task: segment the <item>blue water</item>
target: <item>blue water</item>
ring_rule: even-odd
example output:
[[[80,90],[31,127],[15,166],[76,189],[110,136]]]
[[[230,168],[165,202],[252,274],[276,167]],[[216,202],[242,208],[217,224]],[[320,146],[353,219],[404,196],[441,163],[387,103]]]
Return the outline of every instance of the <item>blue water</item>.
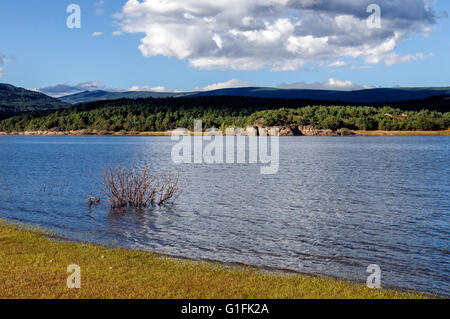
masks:
[[[260,175],[260,164],[226,164],[220,165],[192,164],[174,165],[170,156],[173,143],[168,137],[114,137],[0,136],[0,217],[12,221],[36,225],[55,231],[66,238],[91,241],[109,245],[152,251],[195,259],[208,259],[341,277],[364,282],[367,277],[366,269],[369,264],[378,264],[382,272],[382,285],[449,295],[450,258],[449,249],[450,217],[450,137],[288,137],[280,139],[280,170],[276,175]],[[130,167],[141,167],[147,164],[155,171],[178,171],[185,189],[182,195],[173,207],[140,212],[119,213],[111,210],[105,201],[97,207],[89,208],[85,201],[90,194],[101,195],[101,176],[104,165],[123,164]]]

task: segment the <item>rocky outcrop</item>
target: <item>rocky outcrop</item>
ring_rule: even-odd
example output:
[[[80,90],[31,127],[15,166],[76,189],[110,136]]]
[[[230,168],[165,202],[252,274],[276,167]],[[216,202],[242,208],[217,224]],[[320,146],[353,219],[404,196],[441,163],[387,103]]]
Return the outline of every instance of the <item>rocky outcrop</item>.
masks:
[[[228,136],[246,136],[247,134],[245,129],[241,128],[227,128],[225,132],[225,135]]]
[[[289,125],[291,126],[274,127],[266,128],[268,127],[256,126],[250,126],[246,128],[245,132],[247,136],[298,136],[302,135],[301,133],[295,125]]]
[[[317,136],[319,134],[318,130],[314,129],[314,127],[310,125],[300,125],[298,128],[298,130],[303,134],[301,135],[310,136]]]
[[[268,134],[271,136],[280,136],[280,132],[278,131],[280,131],[279,127],[272,127],[268,129]]]
[[[303,135],[301,131],[294,125],[287,125],[289,126],[284,126],[279,128],[279,136],[299,136]]]
[[[178,128],[176,129],[171,131],[171,135],[174,136],[187,136],[191,135],[190,131],[186,129],[182,128]]]
[[[235,128],[234,131],[235,136],[244,136],[246,135],[246,131],[242,128]]]
[[[354,133],[347,129],[342,129],[335,131],[328,129],[316,129],[310,125],[302,125],[298,126],[292,125],[285,125],[287,126],[273,127],[268,128],[261,126],[248,126],[245,130],[239,133],[244,133],[248,136],[347,136],[354,135]],[[230,135],[243,135],[238,133],[237,129],[233,132],[230,131]]]
[[[356,135],[355,133],[350,130],[346,129],[340,129],[339,131],[338,129],[338,133],[342,136],[352,136]]]
[[[264,127],[258,127],[258,135],[261,136],[267,136],[268,134],[268,130]]]
[[[312,126],[310,125],[306,125],[302,126],[302,125],[298,127],[298,128],[301,133],[306,136],[348,136],[353,135],[355,134],[351,131],[346,129],[342,129],[335,131],[328,129],[316,129]]]
[[[249,136],[258,136],[258,127],[248,126],[246,130],[246,135]]]

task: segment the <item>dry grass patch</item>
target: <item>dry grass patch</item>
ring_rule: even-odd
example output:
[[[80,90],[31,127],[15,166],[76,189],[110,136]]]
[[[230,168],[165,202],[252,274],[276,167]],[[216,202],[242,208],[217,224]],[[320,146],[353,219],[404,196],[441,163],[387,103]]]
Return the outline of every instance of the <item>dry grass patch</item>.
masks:
[[[371,136],[450,136],[450,128],[449,130],[433,131],[378,131],[353,131],[356,135]]]
[[[425,295],[385,289],[379,290],[372,290],[360,285],[345,281],[319,277],[264,273],[254,268],[248,267],[227,266],[214,263],[198,262],[169,258],[152,253],[120,249],[110,249],[98,245],[68,242],[51,239],[40,231],[24,229],[1,223],[0,228],[0,298],[239,298],[288,298],[292,299],[303,298],[425,298]],[[66,285],[68,275],[66,271],[69,264],[78,264],[81,268],[81,289],[68,289]]]

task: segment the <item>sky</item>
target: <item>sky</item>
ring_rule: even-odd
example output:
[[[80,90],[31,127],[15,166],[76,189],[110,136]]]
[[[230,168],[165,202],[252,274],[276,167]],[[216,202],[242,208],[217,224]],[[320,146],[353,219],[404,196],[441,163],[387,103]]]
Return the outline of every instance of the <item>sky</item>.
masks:
[[[248,86],[351,90],[375,87],[413,87],[450,86],[450,22],[448,16],[450,0],[334,0],[101,0],[1,0],[0,5],[0,82],[36,90],[55,96],[97,89],[118,90],[186,91]],[[75,10],[68,10],[76,4],[80,9],[79,20]]]

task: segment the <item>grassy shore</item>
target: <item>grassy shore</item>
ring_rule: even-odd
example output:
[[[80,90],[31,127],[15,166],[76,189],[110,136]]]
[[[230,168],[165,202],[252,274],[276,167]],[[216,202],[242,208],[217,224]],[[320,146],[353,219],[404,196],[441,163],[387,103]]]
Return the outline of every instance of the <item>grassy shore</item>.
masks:
[[[0,222],[0,298],[239,298],[251,299],[258,298],[288,298],[292,299],[309,298],[425,298],[425,295],[386,289],[372,290],[361,285],[342,280],[319,277],[268,273],[251,267],[226,266],[222,264],[181,260],[146,252],[118,249],[109,249],[99,245],[68,242],[55,239],[41,231],[32,230]],[[81,289],[68,289],[66,283],[69,273],[65,272],[69,264],[78,264],[81,268]]]

